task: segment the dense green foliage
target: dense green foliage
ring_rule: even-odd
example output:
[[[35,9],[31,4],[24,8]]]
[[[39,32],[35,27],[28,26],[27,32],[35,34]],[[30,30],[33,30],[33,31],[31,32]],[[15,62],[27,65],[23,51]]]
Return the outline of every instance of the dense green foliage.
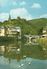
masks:
[[[45,27],[47,23],[47,19],[45,18],[36,19],[30,20],[22,19],[19,17],[16,19],[12,19],[7,21],[1,22],[0,21],[0,26],[7,26],[5,27],[10,26],[20,26],[22,31],[22,34],[40,34],[38,35],[42,34],[42,31],[44,27]]]

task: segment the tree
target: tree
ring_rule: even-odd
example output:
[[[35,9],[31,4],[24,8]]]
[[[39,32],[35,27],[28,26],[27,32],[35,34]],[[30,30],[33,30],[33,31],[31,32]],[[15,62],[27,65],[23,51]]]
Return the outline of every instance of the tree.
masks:
[[[43,27],[39,29],[38,34],[38,35],[42,35],[43,33]]]

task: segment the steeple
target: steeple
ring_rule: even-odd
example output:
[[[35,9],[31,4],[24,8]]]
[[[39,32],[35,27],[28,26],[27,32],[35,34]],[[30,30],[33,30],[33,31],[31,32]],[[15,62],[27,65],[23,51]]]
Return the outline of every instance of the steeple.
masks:
[[[9,19],[7,20],[11,21],[11,15],[9,13]]]

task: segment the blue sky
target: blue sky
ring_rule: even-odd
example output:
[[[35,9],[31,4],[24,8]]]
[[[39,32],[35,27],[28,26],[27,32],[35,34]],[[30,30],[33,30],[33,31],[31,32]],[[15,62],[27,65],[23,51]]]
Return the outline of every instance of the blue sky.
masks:
[[[0,0],[0,21],[8,20],[9,14],[11,15],[11,18],[17,18],[19,16],[22,18],[24,18],[28,20],[38,18],[47,18],[47,0]]]

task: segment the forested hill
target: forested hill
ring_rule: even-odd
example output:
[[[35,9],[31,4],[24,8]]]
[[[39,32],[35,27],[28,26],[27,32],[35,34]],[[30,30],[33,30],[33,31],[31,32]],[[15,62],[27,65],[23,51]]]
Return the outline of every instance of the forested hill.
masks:
[[[43,29],[47,24],[47,19],[45,18],[36,19],[30,20],[22,19],[19,17],[16,19],[11,19],[7,21],[1,22],[0,21],[0,26],[7,26],[5,27],[10,26],[20,26],[22,31],[22,34],[41,34],[41,33]]]
[[[32,24],[32,28],[33,28],[35,33],[40,34],[41,34],[41,30],[43,30],[47,25],[47,18],[41,18],[39,19],[35,19],[28,21]]]

